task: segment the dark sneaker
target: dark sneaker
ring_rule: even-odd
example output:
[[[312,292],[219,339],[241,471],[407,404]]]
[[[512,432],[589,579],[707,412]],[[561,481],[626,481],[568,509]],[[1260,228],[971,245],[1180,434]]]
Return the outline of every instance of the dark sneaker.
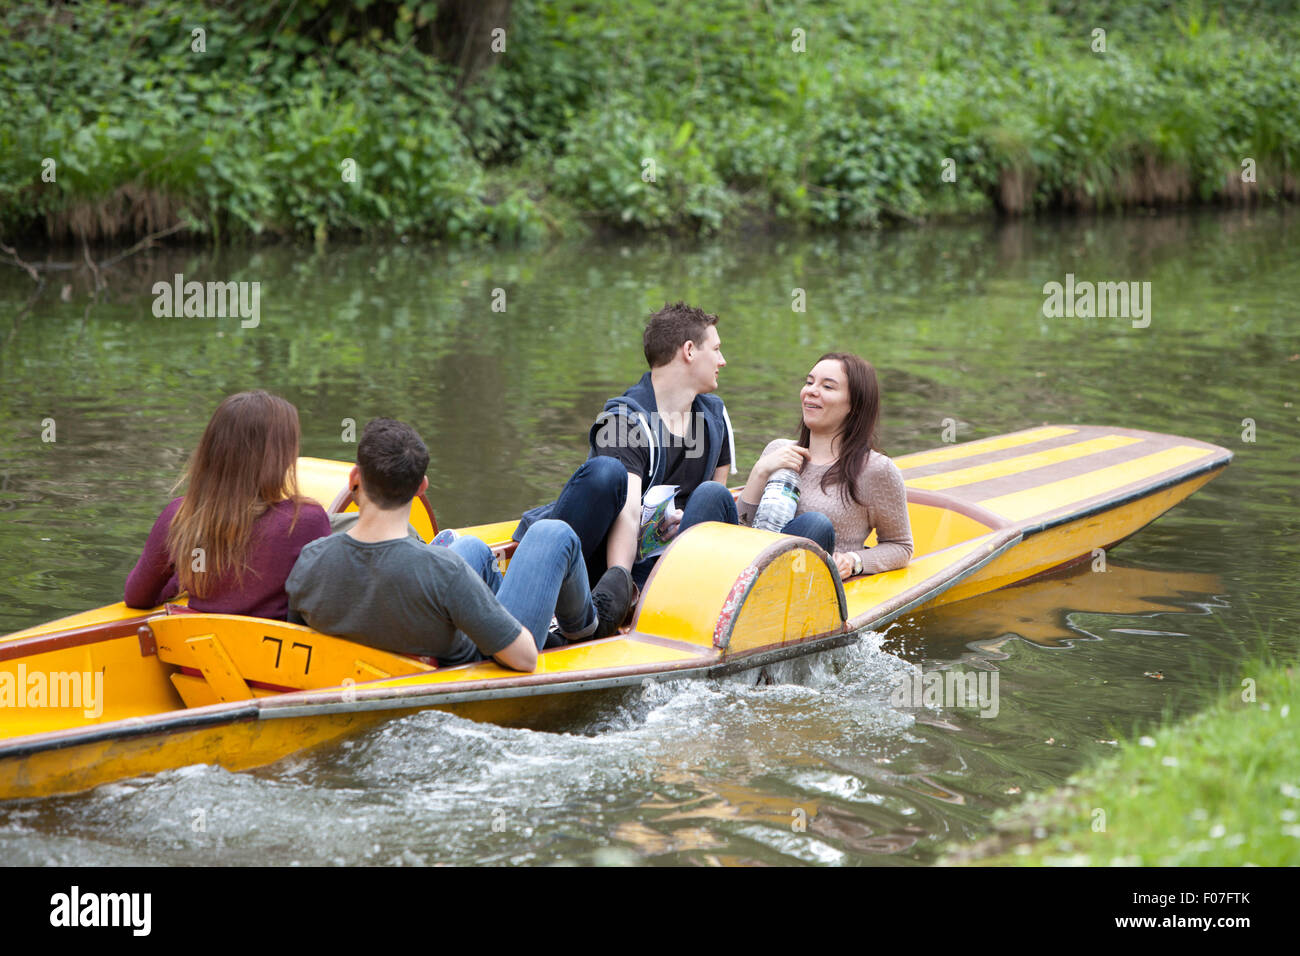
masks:
[[[626,614],[621,625],[630,627],[634,620],[637,607],[638,607],[641,595],[641,589],[634,582],[632,594]]]
[[[564,636],[557,625],[553,625],[548,631],[546,639],[542,649],[545,650],[567,646],[569,642]]]
[[[592,599],[596,609],[598,618],[597,627],[591,638],[592,640],[609,636],[617,632],[628,613],[635,589],[632,577],[629,571],[619,566],[608,568],[592,591]]]

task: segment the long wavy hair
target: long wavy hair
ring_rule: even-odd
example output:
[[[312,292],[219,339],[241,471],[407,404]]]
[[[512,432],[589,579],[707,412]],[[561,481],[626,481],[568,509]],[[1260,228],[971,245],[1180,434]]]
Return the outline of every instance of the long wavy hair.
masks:
[[[289,498],[295,504],[291,526],[297,522],[302,501],[297,492],[296,462],[299,454],[300,427],[297,409],[287,400],[260,390],[232,394],[219,404],[176,487],[188,482],[187,493],[168,530],[167,545],[181,587],[194,596],[205,597],[231,573],[239,583],[247,570],[254,523],[272,504]]]
[[[845,372],[849,394],[849,409],[840,431],[839,456],[822,477],[820,485],[823,492],[833,485],[838,485],[842,500],[862,506],[866,504],[860,497],[857,477],[863,473],[872,450],[880,451],[876,446],[876,435],[880,412],[880,394],[876,373],[871,364],[853,353],[832,352],[821,355],[816,363],[829,359],[838,361]],[[800,416],[798,445],[809,448],[810,432]]]

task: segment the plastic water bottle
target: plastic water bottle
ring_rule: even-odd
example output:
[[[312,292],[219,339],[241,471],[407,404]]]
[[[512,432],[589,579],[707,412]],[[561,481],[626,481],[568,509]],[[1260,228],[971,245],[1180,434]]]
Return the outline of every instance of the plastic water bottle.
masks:
[[[753,520],[753,527],[758,529],[779,532],[795,517],[800,495],[797,473],[791,469],[777,469],[767,481]]]

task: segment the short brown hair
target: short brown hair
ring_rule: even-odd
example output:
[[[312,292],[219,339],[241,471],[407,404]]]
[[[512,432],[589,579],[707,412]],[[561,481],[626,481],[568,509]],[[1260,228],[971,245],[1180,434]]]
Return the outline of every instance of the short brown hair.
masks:
[[[358,444],[357,459],[362,485],[366,495],[382,509],[391,510],[409,503],[418,491],[429,464],[429,454],[425,445],[416,431],[410,425],[390,419],[378,418],[367,423]]]
[[[687,305],[683,301],[663,307],[651,316],[643,335],[644,354],[651,369],[658,368],[669,363],[680,347],[688,341],[701,344],[708,327],[716,324],[719,317]]]

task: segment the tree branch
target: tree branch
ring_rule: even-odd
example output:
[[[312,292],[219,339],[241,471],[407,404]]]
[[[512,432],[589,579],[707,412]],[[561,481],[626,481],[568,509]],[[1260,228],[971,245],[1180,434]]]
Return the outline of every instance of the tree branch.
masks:
[[[15,249],[0,242],[0,251],[11,257],[10,263],[22,269],[28,273],[34,281],[44,284],[35,267],[20,258]]]

